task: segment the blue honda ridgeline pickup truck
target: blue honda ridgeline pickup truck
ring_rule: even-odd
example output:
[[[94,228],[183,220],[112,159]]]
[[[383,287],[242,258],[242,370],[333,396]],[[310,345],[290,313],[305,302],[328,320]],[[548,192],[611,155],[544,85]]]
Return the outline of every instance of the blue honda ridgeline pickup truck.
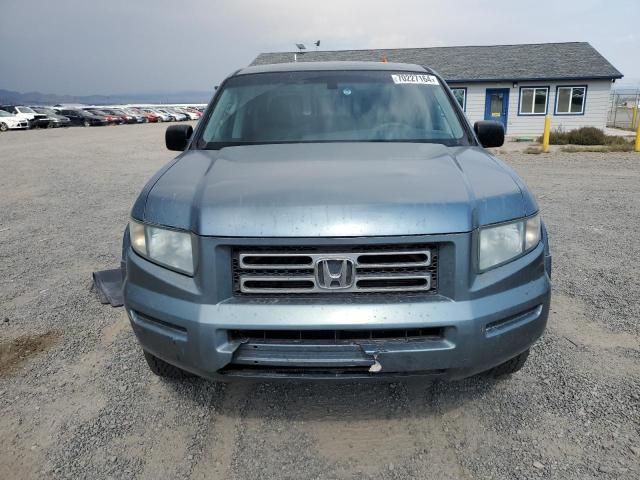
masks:
[[[414,64],[340,62],[269,65],[241,69],[223,81],[195,130],[189,125],[172,126],[165,132],[168,149],[183,151],[148,182],[133,207],[123,246],[125,308],[152,372],[175,378],[193,374],[218,380],[237,378],[366,379],[418,376],[456,379],[487,371],[495,375],[517,372],[526,361],[531,346],[544,331],[549,313],[551,260],[546,232],[533,196],[515,172],[482,148],[502,145],[505,133],[501,124],[482,120],[471,128],[450,90],[435,72]]]

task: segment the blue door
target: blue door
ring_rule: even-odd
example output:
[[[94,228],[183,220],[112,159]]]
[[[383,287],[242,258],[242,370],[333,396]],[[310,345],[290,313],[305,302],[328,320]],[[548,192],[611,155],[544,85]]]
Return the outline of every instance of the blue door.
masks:
[[[504,89],[486,89],[485,112],[485,120],[492,120],[499,121],[504,125],[505,133],[507,128],[508,105],[509,95],[509,88]]]

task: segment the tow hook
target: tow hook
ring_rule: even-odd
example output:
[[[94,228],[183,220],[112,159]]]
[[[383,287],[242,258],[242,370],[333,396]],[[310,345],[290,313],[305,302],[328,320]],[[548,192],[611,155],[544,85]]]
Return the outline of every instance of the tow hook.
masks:
[[[375,353],[373,355],[374,362],[369,369],[370,374],[371,373],[377,373],[381,371],[382,371],[382,365],[378,362],[377,358],[379,354]]]

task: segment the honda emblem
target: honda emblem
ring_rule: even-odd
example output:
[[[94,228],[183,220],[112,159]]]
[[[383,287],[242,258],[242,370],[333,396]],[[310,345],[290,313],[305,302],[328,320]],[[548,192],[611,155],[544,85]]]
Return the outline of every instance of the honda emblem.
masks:
[[[321,259],[317,261],[315,271],[317,287],[330,290],[346,289],[351,287],[354,281],[354,264],[352,260],[339,258],[340,259]]]

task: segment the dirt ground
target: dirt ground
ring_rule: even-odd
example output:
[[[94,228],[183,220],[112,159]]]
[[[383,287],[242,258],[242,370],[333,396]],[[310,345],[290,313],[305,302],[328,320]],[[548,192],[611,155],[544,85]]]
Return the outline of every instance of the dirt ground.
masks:
[[[554,292],[549,328],[521,372],[501,381],[478,377],[455,383],[311,384],[218,384],[198,379],[181,382],[159,380],[149,372],[123,310],[101,305],[90,291],[92,271],[118,266],[122,233],[132,202],[147,179],[174,155],[163,146],[164,126],[144,125],[0,133],[0,479],[56,478],[329,479],[427,478],[432,479],[640,479],[640,154],[573,154],[527,155],[509,152],[501,156],[521,175],[536,194],[549,230],[554,258]]]

